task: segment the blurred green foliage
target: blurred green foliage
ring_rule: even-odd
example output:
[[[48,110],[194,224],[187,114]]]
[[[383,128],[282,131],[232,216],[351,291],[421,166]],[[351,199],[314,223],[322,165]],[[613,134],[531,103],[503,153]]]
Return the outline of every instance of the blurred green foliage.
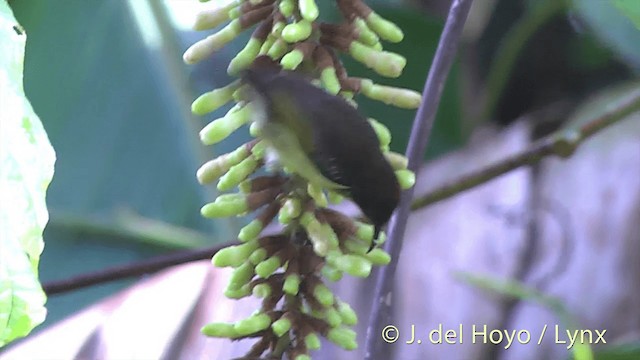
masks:
[[[633,0],[629,1],[625,0],[609,1],[587,0],[585,1],[573,1],[572,4],[578,15],[583,19],[586,24],[598,37],[603,44],[613,50],[628,64],[638,70],[640,70],[640,32],[637,26],[638,19],[640,12],[640,2]]]

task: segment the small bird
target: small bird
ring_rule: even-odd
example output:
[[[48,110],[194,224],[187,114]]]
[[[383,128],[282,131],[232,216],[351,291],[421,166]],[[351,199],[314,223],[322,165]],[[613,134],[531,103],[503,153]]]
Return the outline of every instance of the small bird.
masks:
[[[275,151],[281,164],[290,169],[313,184],[346,194],[356,203],[364,214],[374,224],[374,240],[378,239],[381,229],[388,221],[399,202],[400,187],[394,171],[382,153],[377,135],[365,117],[341,97],[332,95],[315,86],[299,74],[283,70],[267,60],[258,58],[253,66],[243,72],[242,81],[249,86],[249,97],[255,110],[255,119],[260,127],[262,136]]]

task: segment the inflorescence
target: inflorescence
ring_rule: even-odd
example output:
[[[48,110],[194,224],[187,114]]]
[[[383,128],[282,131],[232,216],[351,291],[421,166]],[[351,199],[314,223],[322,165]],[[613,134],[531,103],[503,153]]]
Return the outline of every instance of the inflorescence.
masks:
[[[344,273],[367,278],[373,265],[386,265],[391,259],[380,247],[367,252],[373,239],[373,227],[327,207],[343,200],[342,196],[332,191],[315,187],[295,176],[295,168],[281,174],[255,176],[255,172],[265,165],[266,146],[254,125],[249,130],[255,139],[202,165],[196,174],[201,185],[216,182],[220,192],[237,188],[239,192],[222,194],[201,209],[202,215],[208,218],[239,216],[255,211],[260,211],[255,219],[243,228],[238,235],[241,244],[220,250],[212,259],[214,266],[235,268],[224,295],[236,299],[252,295],[262,299],[262,306],[252,316],[234,323],[210,323],[201,330],[208,336],[234,339],[257,338],[256,342],[247,354],[246,358],[259,358],[266,353],[295,360],[310,359],[309,351],[320,348],[320,335],[348,350],[357,348],[356,333],[349,327],[358,323],[354,309],[334,295],[323,280],[338,281]],[[344,20],[339,25],[319,21],[319,10],[314,0],[233,0],[226,5],[199,13],[194,26],[195,30],[209,30],[228,23],[215,33],[192,45],[184,54],[185,63],[193,64],[212,55],[247,29],[255,27],[251,38],[230,63],[227,72],[235,76],[251,65],[256,57],[265,54],[286,70],[304,71],[330,94],[344,97],[355,106],[354,95],[358,94],[402,108],[416,109],[420,102],[420,94],[414,91],[379,85],[368,79],[350,77],[337,54],[345,53],[385,77],[399,77],[406,63],[405,57],[384,50],[381,41],[400,42],[404,34],[395,24],[379,16],[361,0],[335,0]],[[216,144],[244,125],[251,125],[251,108],[243,99],[241,82],[237,79],[226,86],[203,94],[192,103],[192,112],[198,115],[207,115],[235,99],[236,104],[224,117],[211,121],[199,134],[204,145]],[[415,176],[407,168],[407,158],[389,150],[391,135],[384,125],[373,119],[368,119],[380,141],[381,150],[394,169],[402,189],[413,187]],[[264,236],[261,231],[276,218],[283,228],[280,234]],[[379,244],[385,239],[382,233]]]

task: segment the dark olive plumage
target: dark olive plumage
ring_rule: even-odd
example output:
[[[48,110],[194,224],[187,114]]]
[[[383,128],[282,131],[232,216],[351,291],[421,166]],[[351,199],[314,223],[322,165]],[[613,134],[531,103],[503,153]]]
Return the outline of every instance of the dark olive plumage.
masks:
[[[309,159],[324,177],[346,187],[345,191],[374,225],[376,239],[381,228],[389,219],[399,202],[400,190],[398,181],[392,168],[381,152],[379,141],[374,130],[365,117],[341,97],[331,95],[321,89],[314,86],[298,74],[278,70],[272,67],[254,67],[243,72],[243,81],[253,89],[254,96],[265,105],[267,122],[275,121],[292,129]]]

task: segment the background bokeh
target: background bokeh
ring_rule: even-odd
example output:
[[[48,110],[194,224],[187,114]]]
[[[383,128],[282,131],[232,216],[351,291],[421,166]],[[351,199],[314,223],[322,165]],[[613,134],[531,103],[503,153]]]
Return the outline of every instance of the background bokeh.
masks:
[[[243,47],[250,33],[246,33],[210,59],[195,66],[183,65],[181,55],[190,44],[204,36],[183,27],[200,3],[186,0],[161,1],[145,0],[100,1],[96,0],[32,1],[9,1],[17,18],[28,33],[25,69],[25,91],[48,134],[57,155],[56,172],[47,195],[51,219],[44,234],[45,244],[40,273],[42,282],[56,280],[181,249],[199,247],[232,240],[245,220],[204,220],[198,212],[202,204],[214,198],[215,190],[198,185],[194,171],[215,154],[230,151],[249,136],[241,131],[214,148],[204,148],[198,141],[198,131],[210,120],[225,113],[227,107],[203,119],[190,114],[190,103],[201,92],[226,85],[230,80],[225,71],[229,60]],[[535,31],[530,41],[524,45],[512,69],[504,69],[510,76],[488,123],[505,126],[523,114],[558,103],[571,108],[595,90],[635,76],[640,66],[640,32],[607,1],[583,0],[552,14],[532,25]],[[477,0],[460,53],[447,84],[426,158],[431,159],[463,146],[473,131],[488,121],[478,117],[487,93],[484,84],[508,31],[550,1]],[[377,12],[401,26],[407,35],[402,43],[389,45],[387,49],[404,55],[408,61],[402,77],[393,80],[371,77],[378,82],[421,91],[439,37],[448,2],[444,0],[370,1]],[[48,317],[41,329],[126,286],[133,281],[121,281],[48,298]],[[364,112],[388,125],[394,136],[392,149],[404,152],[414,113],[364,99],[358,99]],[[352,74],[370,77],[371,72],[345,57],[346,66]],[[318,1],[327,20],[337,15],[330,1]],[[166,237],[166,228],[178,235]]]

